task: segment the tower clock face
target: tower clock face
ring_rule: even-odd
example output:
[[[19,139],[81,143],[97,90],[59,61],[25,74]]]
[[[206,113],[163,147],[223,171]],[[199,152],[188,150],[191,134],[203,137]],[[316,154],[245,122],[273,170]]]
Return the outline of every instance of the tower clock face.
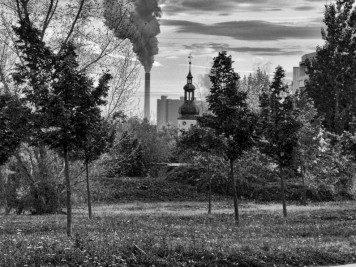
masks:
[[[184,120],[182,124],[183,124],[184,127],[186,124],[186,122]]]

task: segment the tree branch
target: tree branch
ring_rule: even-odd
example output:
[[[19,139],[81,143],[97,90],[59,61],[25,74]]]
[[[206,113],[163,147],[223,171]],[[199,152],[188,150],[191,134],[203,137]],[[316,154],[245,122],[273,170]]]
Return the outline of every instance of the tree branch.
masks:
[[[69,31],[65,40],[62,45],[60,50],[59,50],[58,54],[60,54],[64,46],[68,41],[74,30],[74,28],[80,15],[82,11],[85,0],[81,0],[79,8],[75,18],[71,26],[70,31]]]
[[[41,35],[41,39],[43,42],[44,35],[47,28],[50,23],[51,20],[57,8],[58,2],[58,0],[51,0],[50,5],[47,12],[46,17],[43,23],[43,26]],[[55,3],[54,5],[54,1],[56,1]]]

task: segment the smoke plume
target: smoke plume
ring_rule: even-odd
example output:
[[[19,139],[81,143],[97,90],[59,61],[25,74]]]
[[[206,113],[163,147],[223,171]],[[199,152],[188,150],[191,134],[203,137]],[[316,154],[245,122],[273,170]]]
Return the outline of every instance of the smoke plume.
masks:
[[[154,60],[154,55],[158,54],[158,41],[156,37],[160,32],[159,22],[158,19],[161,15],[161,10],[158,4],[158,0],[104,0],[104,10],[105,24],[112,30],[113,30],[116,36],[121,39],[129,39],[133,46],[133,50],[144,67],[146,73],[151,71]]]

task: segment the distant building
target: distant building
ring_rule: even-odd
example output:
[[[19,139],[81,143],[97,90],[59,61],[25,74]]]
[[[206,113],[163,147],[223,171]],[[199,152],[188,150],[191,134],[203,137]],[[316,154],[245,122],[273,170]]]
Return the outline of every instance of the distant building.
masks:
[[[184,101],[183,105],[179,108],[178,127],[178,129],[183,130],[187,130],[194,125],[196,125],[197,121],[197,117],[199,114],[199,109],[195,103],[195,97],[194,95],[195,91],[195,87],[192,82],[193,78],[192,74],[191,73],[191,61],[190,59],[189,64],[189,72],[187,76],[187,83],[184,87]],[[189,58],[191,59],[191,55]]]
[[[179,99],[168,99],[167,96],[162,96],[160,97],[162,98],[157,100],[157,126],[160,127],[168,124],[173,125],[178,127],[178,121],[177,119],[179,115],[178,110],[179,112],[179,107],[183,105],[184,101],[184,96]]]
[[[305,63],[306,59],[311,59],[315,57],[316,53],[317,52],[312,52],[314,53],[309,53],[302,56],[301,62],[299,63],[299,67],[293,67],[293,92],[295,92],[298,90],[303,90],[305,87],[305,80],[309,79],[308,78],[308,74],[307,76],[306,71],[307,69]]]

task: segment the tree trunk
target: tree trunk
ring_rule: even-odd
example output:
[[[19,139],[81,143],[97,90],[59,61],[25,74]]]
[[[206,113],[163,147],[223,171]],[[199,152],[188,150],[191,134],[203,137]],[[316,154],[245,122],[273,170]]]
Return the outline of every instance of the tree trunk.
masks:
[[[209,185],[208,200],[208,214],[211,214],[212,205],[211,201],[212,189],[212,183],[211,185],[212,181],[211,176],[209,176]]]
[[[5,197],[4,202],[4,207],[5,213],[4,211],[5,215],[9,215],[11,210],[11,207],[8,205],[7,200]]]
[[[7,204],[7,201],[5,193],[6,191],[5,187],[6,185],[5,175],[3,175],[3,166],[0,166],[0,205],[1,203],[4,209],[4,214],[7,215],[10,213],[10,210]]]
[[[208,195],[208,214],[211,214],[211,193],[212,189],[211,186],[212,188],[211,182],[212,184],[212,177],[210,173],[210,167],[209,154],[207,154],[207,160],[208,158],[207,167],[207,176],[209,180]]]
[[[38,147],[39,154],[39,158],[38,165],[41,176],[41,177],[43,180],[44,181],[48,181],[50,180],[48,158],[48,152],[46,148],[43,144],[40,143]]]
[[[301,170],[302,182],[302,186],[303,190],[302,195],[302,205],[306,206],[307,205],[306,200],[306,192],[305,177],[305,167],[303,166],[301,166]]]
[[[287,212],[285,196],[285,186],[283,174],[283,169],[284,168],[280,167],[280,171],[281,187],[282,200],[283,210],[283,216],[286,217],[287,217]]]
[[[67,148],[64,146],[63,150],[64,154],[65,171],[66,191],[66,195],[67,215],[67,236],[71,237],[72,235],[72,215],[71,190],[71,186],[69,172],[68,152]]]
[[[86,159],[85,163],[86,171],[86,175],[87,191],[87,197],[88,211],[88,215],[89,219],[92,219],[92,215],[91,198],[90,188],[89,173],[89,163]]]
[[[238,226],[239,222],[239,217],[238,204],[238,200],[236,187],[236,183],[234,175],[234,166],[233,168],[234,161],[230,159],[230,163],[231,179],[233,194],[234,204],[234,208],[235,222]]]

